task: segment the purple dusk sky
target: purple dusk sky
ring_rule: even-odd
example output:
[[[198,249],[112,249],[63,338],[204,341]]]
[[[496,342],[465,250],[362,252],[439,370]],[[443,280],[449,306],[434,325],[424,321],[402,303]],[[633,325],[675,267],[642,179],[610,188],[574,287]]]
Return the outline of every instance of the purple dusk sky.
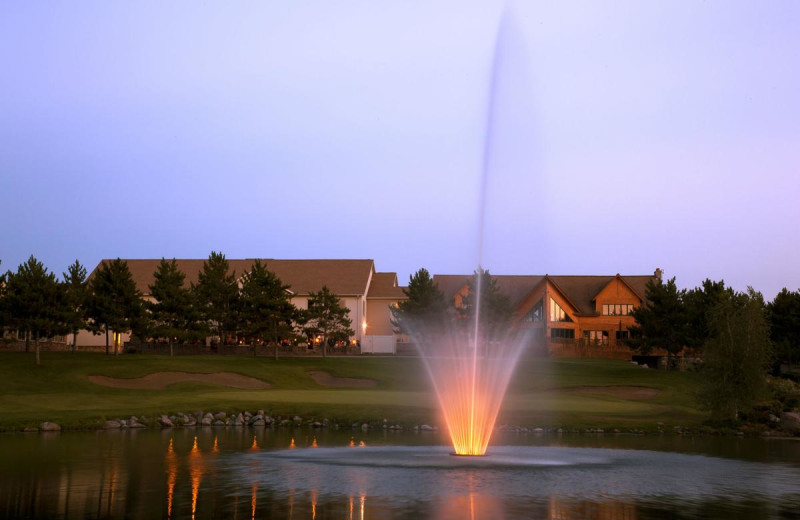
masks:
[[[0,269],[14,269],[32,253],[58,274],[77,258],[91,269],[102,258],[205,258],[211,250],[221,250],[231,258],[375,258],[378,270],[398,272],[402,284],[420,266],[436,273],[470,273],[478,261],[479,200],[486,198],[483,264],[496,274],[650,274],[658,265],[682,287],[693,287],[706,277],[722,279],[740,290],[751,284],[770,300],[781,287],[800,288],[800,1],[776,0],[516,2],[503,18],[501,1],[163,1],[2,2],[0,15]],[[480,188],[485,149],[488,153],[485,189]]]

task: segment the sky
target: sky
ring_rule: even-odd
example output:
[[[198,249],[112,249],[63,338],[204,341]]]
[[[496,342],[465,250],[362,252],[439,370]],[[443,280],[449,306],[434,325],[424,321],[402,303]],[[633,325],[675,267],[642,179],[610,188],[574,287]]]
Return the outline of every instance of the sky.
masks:
[[[749,284],[770,299],[782,288],[800,289],[800,3],[790,0],[763,2],[729,0],[508,2],[496,0],[260,1],[201,2],[196,0],[118,2],[80,1],[2,2],[0,17],[0,270],[14,269],[32,253],[58,274],[77,258],[91,269],[102,258],[205,258],[213,249],[233,258],[373,258],[379,271],[397,271],[402,284],[421,266],[440,274],[469,273],[480,263],[494,274],[651,274],[658,266],[681,287],[694,287],[708,277],[744,290]]]

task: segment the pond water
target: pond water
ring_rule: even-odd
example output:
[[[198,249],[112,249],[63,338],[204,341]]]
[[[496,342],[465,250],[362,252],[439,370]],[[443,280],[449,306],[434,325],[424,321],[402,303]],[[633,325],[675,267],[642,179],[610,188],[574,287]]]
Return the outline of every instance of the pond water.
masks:
[[[520,518],[624,520],[666,518],[800,518],[800,440],[657,436],[497,434],[486,458],[453,457],[443,435],[436,432],[374,432],[297,429],[203,428],[48,434],[9,434],[0,436],[0,516],[10,518],[270,518],[325,519],[401,518],[484,519]]]

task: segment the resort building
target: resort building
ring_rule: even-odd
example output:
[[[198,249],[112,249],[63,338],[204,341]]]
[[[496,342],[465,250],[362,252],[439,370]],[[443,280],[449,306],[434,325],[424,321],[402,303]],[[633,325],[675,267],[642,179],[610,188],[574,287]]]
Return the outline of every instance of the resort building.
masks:
[[[661,269],[656,269],[654,275],[623,276],[618,274],[610,276],[493,275],[499,290],[509,298],[514,309],[513,326],[518,332],[526,332],[530,340],[529,348],[551,357],[594,357],[632,359],[632,352],[625,342],[635,321],[630,312],[645,302],[645,289],[648,281],[661,279]],[[456,308],[462,305],[462,300],[469,292],[468,281],[471,275],[434,275],[434,281]]]
[[[398,286],[396,273],[377,272],[373,259],[298,260],[260,259],[262,263],[288,286],[292,304],[301,309],[307,309],[310,293],[319,291],[324,286],[341,299],[342,304],[350,310],[349,316],[355,335],[351,338],[362,345],[362,352],[394,353],[396,340],[390,321],[389,307],[405,298],[402,288]],[[161,259],[127,259],[127,264],[137,287],[146,300],[152,300],[149,287],[154,283],[154,274]],[[176,259],[177,266],[186,275],[185,284],[196,284],[205,259]],[[228,259],[230,271],[239,279],[251,269],[255,259]],[[83,331],[78,336],[77,346],[95,346],[105,345],[105,336]],[[123,344],[131,338],[127,333],[111,340]],[[106,260],[102,260],[95,269],[99,268]]]

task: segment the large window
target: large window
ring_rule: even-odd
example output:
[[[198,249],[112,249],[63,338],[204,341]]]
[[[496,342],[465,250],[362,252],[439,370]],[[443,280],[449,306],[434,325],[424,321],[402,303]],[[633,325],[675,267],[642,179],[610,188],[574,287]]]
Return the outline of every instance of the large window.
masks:
[[[569,316],[553,298],[550,298],[550,322],[571,322],[573,321]]]
[[[599,330],[589,330],[584,332],[584,338],[592,342],[599,344],[608,344],[609,335],[609,331]]]
[[[574,329],[566,328],[551,328],[551,338],[556,339],[574,339],[575,335]]]
[[[603,304],[602,309],[602,315],[623,316],[628,315],[632,312],[634,308],[634,304]]]
[[[524,316],[523,321],[531,323],[532,322],[541,322],[543,319],[543,300],[539,300],[528,313]]]

